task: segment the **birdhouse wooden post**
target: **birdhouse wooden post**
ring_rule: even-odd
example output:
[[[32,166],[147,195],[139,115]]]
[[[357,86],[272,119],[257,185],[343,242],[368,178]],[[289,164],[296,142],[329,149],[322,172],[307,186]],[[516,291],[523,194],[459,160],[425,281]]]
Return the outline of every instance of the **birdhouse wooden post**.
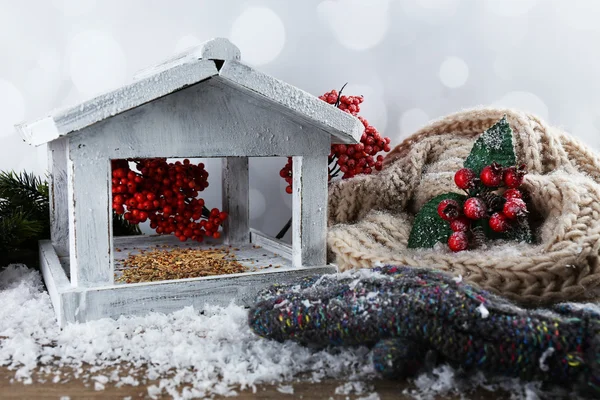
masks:
[[[139,75],[133,83],[73,107],[51,113],[45,118],[17,126],[22,135],[32,145],[48,144],[50,176],[51,240],[40,242],[41,268],[60,324],[155,311],[168,312],[190,305],[201,308],[207,303],[225,305],[234,299],[240,304],[248,304],[259,289],[266,285],[309,274],[335,271],[335,266],[326,265],[327,167],[331,143],[357,143],[364,128],[358,119],[301,90],[241,64],[239,49],[225,39],[214,39]],[[177,244],[171,236],[151,235],[112,238],[111,160],[149,158],[153,157],[222,158],[223,209],[229,213],[222,241],[211,246],[234,244],[241,261],[276,265],[281,267],[229,275],[128,284],[114,282],[116,267],[128,255],[114,249],[148,249],[159,244]],[[249,228],[249,190],[248,157],[293,156],[292,246]]]

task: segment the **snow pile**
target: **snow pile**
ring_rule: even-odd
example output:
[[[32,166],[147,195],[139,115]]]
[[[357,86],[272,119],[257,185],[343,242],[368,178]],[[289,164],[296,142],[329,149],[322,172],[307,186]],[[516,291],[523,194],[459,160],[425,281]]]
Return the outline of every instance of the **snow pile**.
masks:
[[[235,395],[237,390],[249,388],[255,390],[258,384],[274,384],[282,395],[295,393],[291,383],[299,381],[318,382],[324,379],[336,379],[346,383],[337,387],[332,395],[355,395],[370,400],[380,398],[369,381],[375,376],[367,348],[318,350],[306,348],[291,342],[280,343],[259,338],[250,331],[247,322],[247,310],[233,305],[225,308],[211,307],[201,314],[190,307],[168,315],[154,313],[144,317],[123,317],[116,321],[108,319],[66,326],[62,331],[57,326],[49,296],[45,291],[39,273],[24,266],[11,266],[0,273],[0,366],[7,366],[15,371],[15,379],[27,383],[49,380],[61,384],[72,379],[81,379],[99,391],[114,385],[146,386],[148,395],[153,398],[166,394],[178,399],[205,397],[213,395]],[[422,400],[453,393],[468,393],[476,388],[511,391],[513,398],[534,399],[539,391],[536,384],[523,384],[514,379],[498,378],[487,380],[480,374],[469,377],[457,377],[457,372],[447,365],[420,376],[403,393]],[[365,271],[358,279],[371,276]]]
[[[119,386],[148,384],[148,394],[152,397],[167,393],[175,398],[203,397],[212,394],[233,395],[236,389],[253,388],[256,384],[290,382],[300,375],[315,382],[327,378],[366,378],[374,373],[365,348],[324,351],[315,351],[291,342],[279,343],[259,338],[250,331],[247,322],[247,310],[233,305],[226,308],[209,307],[202,315],[190,307],[169,315],[155,313],[144,317],[122,317],[116,321],[107,319],[80,324],[69,325],[62,330],[58,329],[49,297],[44,290],[39,273],[22,266],[12,266],[0,273],[0,365],[15,369],[15,378],[30,384],[37,379],[38,363],[42,365],[41,372],[47,373],[54,382],[63,382],[73,377],[89,381],[96,390],[102,390],[110,382]],[[281,386],[284,391],[290,388]]]

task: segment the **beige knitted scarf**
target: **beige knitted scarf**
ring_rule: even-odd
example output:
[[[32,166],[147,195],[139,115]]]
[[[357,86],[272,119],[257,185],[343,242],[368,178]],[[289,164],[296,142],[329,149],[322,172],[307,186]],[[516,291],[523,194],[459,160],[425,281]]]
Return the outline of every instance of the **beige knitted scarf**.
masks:
[[[371,267],[379,263],[425,267],[448,271],[484,288],[524,304],[537,305],[569,300],[590,300],[600,295],[600,157],[573,137],[527,113],[505,109],[477,109],[454,114],[432,123],[405,140],[386,157],[383,170],[379,174],[362,176],[331,184],[329,191],[329,253],[341,270]],[[478,135],[498,121],[505,113],[514,133],[514,144],[518,162],[526,164],[528,172],[523,187],[530,195],[530,206],[538,216],[539,223],[535,225],[537,244],[488,242],[486,248],[454,253],[441,244],[433,249],[408,249],[407,244],[414,215],[433,196],[451,191],[459,192],[453,181],[454,174],[462,165]]]

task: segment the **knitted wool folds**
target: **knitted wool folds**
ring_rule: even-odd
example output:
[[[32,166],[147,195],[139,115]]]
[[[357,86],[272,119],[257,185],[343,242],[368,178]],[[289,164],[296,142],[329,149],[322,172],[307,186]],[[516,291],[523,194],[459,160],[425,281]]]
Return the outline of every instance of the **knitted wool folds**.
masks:
[[[488,290],[524,304],[548,304],[559,301],[592,299],[599,295],[600,273],[600,157],[570,135],[548,125],[534,115],[509,109],[477,109],[454,114],[432,123],[405,140],[386,157],[383,171],[374,175],[365,175],[331,184],[329,191],[329,227],[328,242],[330,255],[341,269],[368,268],[377,263],[425,267],[448,271]],[[490,242],[482,249],[452,253],[444,246],[428,249],[408,249],[407,244],[414,215],[430,198],[448,192],[460,192],[453,182],[454,173],[461,168],[476,138],[505,115],[513,131],[513,141],[518,162],[526,165],[528,172],[523,185],[531,208],[538,214],[540,222],[535,228],[537,240],[535,244]]]

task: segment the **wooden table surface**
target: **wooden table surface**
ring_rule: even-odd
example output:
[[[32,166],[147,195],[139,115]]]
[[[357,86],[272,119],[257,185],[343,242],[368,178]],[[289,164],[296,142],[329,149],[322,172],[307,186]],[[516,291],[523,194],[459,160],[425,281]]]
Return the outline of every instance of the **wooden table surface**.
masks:
[[[28,385],[19,382],[9,383],[15,372],[0,366],[0,399],[59,399],[63,396],[69,396],[69,400],[84,399],[122,399],[128,397],[132,400],[149,398],[146,387],[154,382],[135,387],[127,385],[118,388],[108,382],[104,390],[95,391],[93,383],[86,383],[81,380],[73,379],[66,383],[52,383],[50,379],[44,383],[35,382]],[[337,400],[348,399],[358,399],[366,396],[375,391],[381,400],[392,399],[410,399],[413,398],[402,394],[403,390],[412,386],[406,382],[401,382],[385,380],[378,380],[370,382],[375,390],[368,390],[362,394],[340,395],[335,395],[335,389],[345,383],[341,381],[326,381],[319,383],[291,383],[294,389],[294,394],[281,393],[277,389],[279,385],[262,385],[258,387],[256,394],[249,390],[239,392],[238,397],[215,397],[215,399],[270,399],[333,399]],[[482,390],[468,395],[467,399],[510,399],[509,394],[497,392],[492,393]],[[436,397],[440,399],[461,399],[459,395],[448,397]],[[160,398],[167,399],[171,397],[166,395]]]

